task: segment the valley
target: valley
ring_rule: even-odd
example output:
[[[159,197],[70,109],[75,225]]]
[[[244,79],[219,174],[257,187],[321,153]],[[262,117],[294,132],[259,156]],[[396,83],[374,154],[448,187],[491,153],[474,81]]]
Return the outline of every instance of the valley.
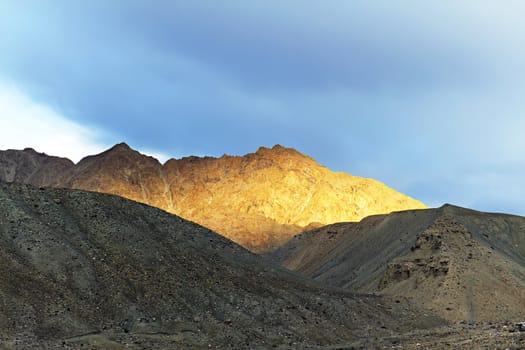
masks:
[[[224,348],[247,349],[449,349],[520,349],[525,342],[525,327],[520,327],[525,310],[525,217],[480,212],[447,204],[439,208],[430,208],[375,181],[332,171],[317,164],[313,159],[294,150],[278,146],[241,157],[234,156],[173,159],[164,164],[120,144],[101,154],[87,157],[77,164],[29,149],[0,151],[0,345],[0,349],[149,349],[158,348],[177,349]]]

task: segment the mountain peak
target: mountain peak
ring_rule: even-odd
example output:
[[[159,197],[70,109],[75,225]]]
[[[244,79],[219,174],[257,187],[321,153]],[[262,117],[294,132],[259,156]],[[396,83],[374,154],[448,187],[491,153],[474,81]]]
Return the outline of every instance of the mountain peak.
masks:
[[[254,251],[263,251],[282,244],[296,234],[315,223],[326,224],[343,221],[357,221],[368,215],[381,214],[407,209],[423,208],[423,204],[395,191],[380,183],[342,173],[335,173],[317,163],[314,159],[295,150],[278,144],[271,148],[261,147],[254,153],[250,153],[242,157],[191,157],[170,161],[163,165],[156,160],[130,148],[126,143],[119,143],[103,153],[85,158],[67,173],[61,182],[56,179],[61,177],[50,169],[46,170],[53,181],[43,184],[110,193],[158,207],[210,228]]]
[[[49,156],[47,154],[43,152],[39,152],[33,148],[31,147],[25,147],[22,152],[29,155],[40,157],[45,157]]]
[[[283,146],[279,144],[275,144],[272,148],[269,148],[262,146],[255,152],[255,155],[263,157],[272,159],[277,161],[281,161],[285,159],[290,160],[288,159],[306,160],[315,162],[317,165],[317,162],[312,158],[298,151],[294,148],[288,147]]]
[[[284,153],[282,152],[291,153],[301,153],[299,152],[293,148],[286,147],[279,144],[275,144],[274,146],[270,148],[263,146],[259,147],[256,153],[277,153],[275,152]]]
[[[124,142],[120,142],[109,149],[108,151],[113,151],[111,150],[120,151],[131,151],[133,150],[128,144]]]
[[[123,142],[119,143],[114,145],[114,146],[99,154],[94,156],[94,157],[102,156],[102,157],[118,155],[135,155],[133,154],[142,155],[141,153],[137,151],[130,147],[127,143]],[[93,156],[89,156],[85,158],[89,158],[93,157]]]

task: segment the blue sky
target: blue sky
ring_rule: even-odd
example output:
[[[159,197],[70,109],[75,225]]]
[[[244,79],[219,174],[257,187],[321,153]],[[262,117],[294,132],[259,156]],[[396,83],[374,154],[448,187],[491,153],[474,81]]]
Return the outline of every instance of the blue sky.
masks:
[[[477,209],[525,214],[525,136],[525,20],[525,3],[520,1],[346,1],[272,0],[206,1],[126,1],[2,0],[0,10],[0,149],[30,146],[50,154],[65,155],[76,161],[121,141],[160,158],[199,155],[245,154],[278,143],[305,152],[332,169],[377,179],[434,207],[448,202]]]

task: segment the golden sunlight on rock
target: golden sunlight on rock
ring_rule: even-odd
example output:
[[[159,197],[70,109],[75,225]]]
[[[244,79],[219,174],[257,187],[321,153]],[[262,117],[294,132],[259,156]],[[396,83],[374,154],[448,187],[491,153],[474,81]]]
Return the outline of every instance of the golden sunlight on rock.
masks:
[[[292,149],[276,146],[271,149],[261,148],[255,153],[240,157],[224,156],[220,158],[188,158],[168,161],[165,167],[172,188],[174,212],[184,217],[198,222],[230,238],[255,251],[263,251],[282,244],[309,225],[317,226],[342,221],[357,221],[369,215],[413,208],[425,208],[423,204],[397,192],[377,181],[334,172],[318,164],[315,160]]]
[[[110,193],[155,206],[207,227],[225,236],[255,252],[263,252],[285,243],[297,233],[323,225],[344,221],[357,221],[369,215],[409,209],[426,208],[423,204],[392,189],[377,181],[332,171],[318,164],[315,160],[292,149],[277,145],[270,149],[262,147],[256,152],[244,156],[202,157],[188,157],[177,160],[172,158],[162,166],[156,159],[138,153],[124,144],[120,144],[103,153],[89,157],[59,174],[41,176],[42,182],[33,176],[28,182],[38,185],[65,187]],[[49,164],[51,160],[47,159],[45,164]]]

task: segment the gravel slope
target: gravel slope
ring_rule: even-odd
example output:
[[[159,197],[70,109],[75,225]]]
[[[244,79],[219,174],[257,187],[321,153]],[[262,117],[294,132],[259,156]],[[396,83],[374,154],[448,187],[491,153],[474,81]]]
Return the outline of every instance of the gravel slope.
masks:
[[[327,288],[292,274],[209,230],[158,209],[110,195],[72,190],[36,188],[18,184],[0,184],[0,349],[84,348],[103,349],[134,348],[138,349],[245,348],[316,348],[372,337],[383,337],[394,333],[445,324],[442,320],[416,312],[407,301],[395,302],[376,296],[356,295],[340,289]]]
[[[271,258],[292,270],[324,283],[357,292],[409,297],[419,305],[451,321],[488,322],[521,321],[525,314],[525,218],[517,216],[479,212],[449,205],[436,209],[408,211],[369,217],[358,223],[344,223],[332,225],[297,236],[287,244],[271,254]]]

